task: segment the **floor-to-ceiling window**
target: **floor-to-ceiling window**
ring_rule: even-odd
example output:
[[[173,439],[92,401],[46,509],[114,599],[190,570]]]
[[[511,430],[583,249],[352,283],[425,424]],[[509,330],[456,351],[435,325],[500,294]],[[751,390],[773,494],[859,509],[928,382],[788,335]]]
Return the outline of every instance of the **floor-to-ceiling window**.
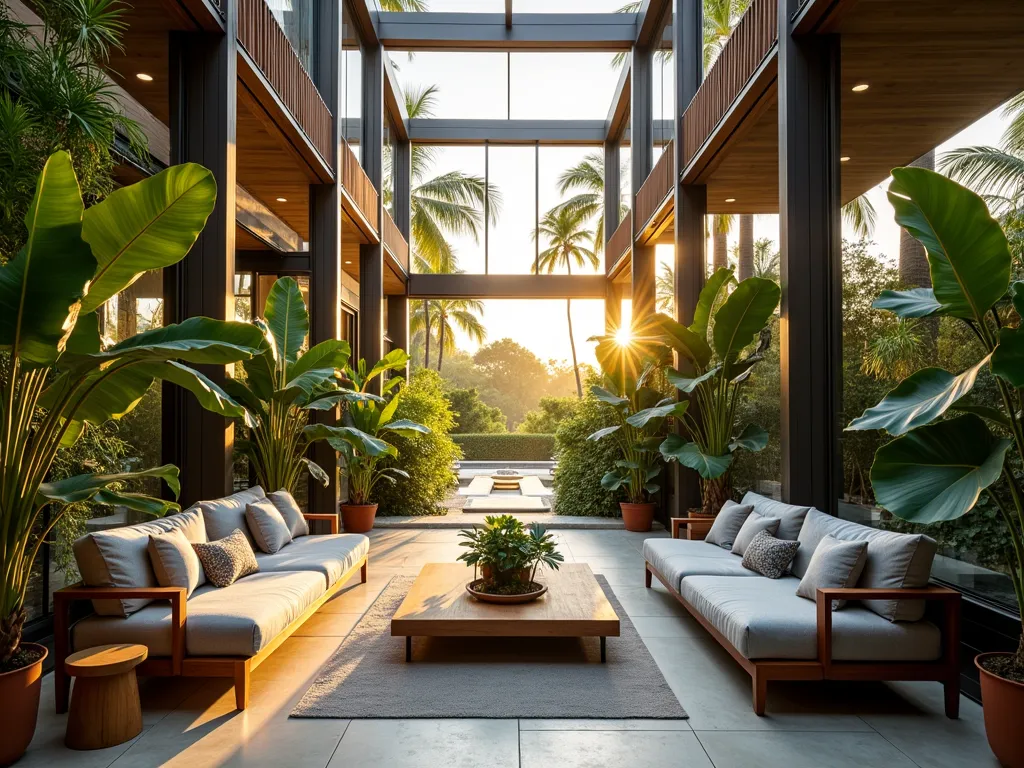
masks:
[[[342,85],[341,106],[342,132],[344,140],[359,162],[361,158],[360,146],[361,142],[363,98],[362,77],[362,52],[350,2],[342,2],[342,39],[341,74]]]

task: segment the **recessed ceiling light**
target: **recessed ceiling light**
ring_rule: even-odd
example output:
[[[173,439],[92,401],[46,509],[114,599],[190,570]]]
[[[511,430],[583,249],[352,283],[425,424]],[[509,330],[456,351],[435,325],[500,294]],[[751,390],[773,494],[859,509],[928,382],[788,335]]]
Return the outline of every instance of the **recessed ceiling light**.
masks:
[[[351,260],[346,260],[345,259],[344,264],[349,265],[353,264]]]
[[[869,89],[869,84],[865,83],[860,83],[852,86],[852,91],[858,93],[863,92]]]
[[[851,159],[850,156],[841,156],[839,161],[844,163],[847,162]]]
[[[727,203],[734,203],[736,200],[736,198],[733,198],[729,197],[731,198],[726,198],[725,201]]]
[[[287,202],[287,199],[283,197],[277,197],[276,200],[278,202]]]
[[[144,82],[151,82],[154,80],[153,76],[146,73],[140,73],[142,72],[136,74],[137,79]]]

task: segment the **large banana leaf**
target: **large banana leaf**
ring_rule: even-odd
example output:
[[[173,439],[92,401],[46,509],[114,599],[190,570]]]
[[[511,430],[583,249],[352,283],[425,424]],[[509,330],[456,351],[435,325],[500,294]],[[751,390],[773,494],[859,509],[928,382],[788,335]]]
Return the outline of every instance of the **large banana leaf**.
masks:
[[[871,482],[879,505],[904,520],[925,524],[951,520],[961,517],[976,504],[981,491],[997,481],[1002,471],[1006,453],[1013,441],[994,437],[980,418],[972,413],[920,427],[878,448],[871,471]]]
[[[26,214],[27,239],[25,245],[13,259],[0,267],[0,346],[29,364],[44,366],[52,364],[62,352],[71,333],[90,279],[95,271],[96,262],[88,246],[81,238],[81,225],[84,206],[68,152],[57,152],[48,159],[38,180],[33,200]]]
[[[193,317],[178,323],[140,333],[104,351],[91,356],[94,360],[133,359],[178,359],[188,363],[225,365],[249,358],[259,353],[263,339],[259,330],[251,324],[231,321],[223,321],[205,317]]]
[[[262,400],[244,383],[231,377],[226,377],[223,386],[224,391],[234,400],[255,415],[262,421],[268,417]]]
[[[940,174],[922,168],[897,168],[892,171],[893,180],[889,188],[888,197],[895,210],[895,220],[925,246],[936,300],[945,306],[944,311],[955,316],[977,321],[1007,292],[1010,276],[1011,256],[1005,234],[999,224],[992,217],[980,196]]]
[[[1018,328],[1014,329],[1003,327],[999,333],[999,343],[992,355],[992,371],[1015,387],[1024,389],[1024,331]]]
[[[214,206],[217,192],[215,179],[209,170],[192,162],[171,167],[145,180],[117,190],[84,213],[82,237],[90,245],[98,266],[83,305],[83,312],[93,311],[148,271],[172,265],[184,258],[195,242]]]
[[[704,453],[696,443],[690,442],[678,434],[672,433],[667,436],[660,446],[660,451],[666,460],[676,459],[682,465],[694,470],[704,479],[714,479],[722,476],[727,472],[732,460],[732,453],[717,456]]]
[[[872,304],[873,308],[891,312],[901,318],[908,319],[913,319],[931,316],[942,311],[945,307],[936,299],[934,291],[930,288],[915,288],[903,291],[884,290]]]
[[[704,371],[712,358],[712,351],[705,337],[697,334],[689,328],[664,315],[658,314],[658,318],[661,329],[665,336],[665,342],[682,356],[695,364],[699,371]]]
[[[309,316],[297,282],[292,277],[282,277],[274,283],[267,296],[265,314],[267,324],[274,338],[278,356],[288,364],[295,363],[299,358],[299,353],[309,330]]]
[[[284,388],[274,392],[273,398],[279,402],[286,403],[291,403],[301,396],[308,396],[325,383],[334,380],[334,368],[329,368],[308,370],[286,383]]]
[[[715,350],[720,359],[727,362],[734,360],[738,354],[754,340],[769,321],[779,303],[781,292],[777,283],[770,279],[752,277],[740,282],[716,313],[713,337]]]
[[[720,295],[727,285],[734,280],[733,269],[725,267],[717,269],[707,280],[700,293],[697,305],[694,312],[694,320],[690,327],[693,332],[702,338],[706,338],[710,321],[714,307]]]
[[[171,464],[140,471],[102,475],[92,474],[83,474],[39,485],[37,503],[41,504],[50,501],[54,501],[67,504],[88,501],[101,491],[106,489],[111,485],[144,478],[158,478],[166,482],[176,499],[180,491],[179,469]]]
[[[343,443],[363,454],[373,457],[392,456],[397,456],[397,448],[356,428],[342,426],[338,427],[321,424],[312,424],[305,427],[302,432],[310,442],[317,440],[326,440],[339,451],[337,443]]]
[[[641,410],[626,418],[627,423],[639,429],[644,429],[653,421],[657,424],[663,419],[669,416],[681,417],[687,409],[689,402],[685,401],[663,403],[657,406]]]
[[[366,376],[366,382],[387,371],[400,369],[405,367],[410,359],[410,355],[400,348],[392,350],[374,365]]]
[[[905,379],[885,396],[882,401],[867,410],[846,428],[851,431],[883,429],[892,435],[902,435],[915,428],[929,423],[942,415],[960,399],[971,391],[981,370],[988,364],[990,356],[986,356],[974,366],[955,376],[941,368],[933,367],[920,369]]]
[[[670,383],[683,393],[690,394],[703,382],[712,378],[721,370],[718,366],[697,377],[688,377],[675,370],[670,368],[665,370],[666,377]]]
[[[351,350],[348,341],[331,339],[320,343],[311,348],[299,357],[297,361],[289,365],[287,369],[287,379],[292,380],[309,370],[327,368],[342,370],[349,361]]]

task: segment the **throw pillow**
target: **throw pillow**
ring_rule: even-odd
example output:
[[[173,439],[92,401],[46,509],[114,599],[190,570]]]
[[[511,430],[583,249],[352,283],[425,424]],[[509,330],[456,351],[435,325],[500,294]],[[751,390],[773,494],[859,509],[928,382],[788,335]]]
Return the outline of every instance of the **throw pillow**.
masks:
[[[308,524],[293,496],[285,488],[266,495],[281,514],[289,528],[292,539],[310,534]]]
[[[224,539],[236,530],[241,530],[244,536],[253,544],[245,519],[246,505],[265,498],[265,493],[259,485],[219,499],[198,502],[203,515],[209,542]]]
[[[747,548],[758,533],[765,531],[774,536],[779,528],[780,518],[765,517],[753,510],[748,516],[740,528],[733,543],[731,550],[734,554],[744,555]]]
[[[843,541],[827,534],[818,543],[796,591],[796,595],[816,602],[818,587],[852,587],[856,585],[867,561],[868,541]],[[846,600],[835,600],[832,610],[837,610],[845,605]]]
[[[705,538],[705,542],[714,544],[727,549],[731,549],[738,533],[746,520],[753,510],[753,505],[740,505],[730,500],[725,503],[715,518],[711,528]]]
[[[193,543],[192,545],[203,567],[209,581],[219,588],[228,587],[238,579],[258,571],[259,567],[250,544],[242,531],[238,529],[223,539],[206,543]]]
[[[799,542],[779,539],[766,530],[761,530],[754,537],[747,547],[743,556],[742,565],[746,568],[771,579],[778,579],[785,575],[799,546]]]
[[[207,581],[202,565],[182,529],[175,529],[164,533],[149,535],[148,552],[159,586],[164,587],[185,587],[187,597],[191,596],[195,589]]]
[[[266,498],[260,501],[247,504],[245,516],[249,530],[255,542],[261,551],[270,554],[274,554],[291,541],[292,536],[288,525],[281,514],[270,500]]]

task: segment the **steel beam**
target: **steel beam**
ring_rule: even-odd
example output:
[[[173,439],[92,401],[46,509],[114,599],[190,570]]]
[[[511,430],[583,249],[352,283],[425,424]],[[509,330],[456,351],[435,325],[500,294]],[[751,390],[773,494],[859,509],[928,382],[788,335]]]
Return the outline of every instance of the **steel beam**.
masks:
[[[604,120],[488,120],[466,119],[411,119],[409,123],[409,137],[412,142],[426,144],[479,144],[485,141],[500,145],[535,145],[538,141],[543,145],[598,145],[604,142],[606,134],[606,125]]]
[[[363,50],[363,76],[362,167],[378,192],[377,221],[383,221],[383,137],[384,59],[386,55],[380,44],[365,46]],[[372,366],[383,356],[384,318],[384,251],[382,243],[360,245],[359,302],[359,355]],[[380,393],[380,381],[379,377],[370,385],[376,394]]]
[[[458,298],[497,299],[604,299],[606,295],[606,278],[602,275],[543,275],[447,274],[411,274],[409,278],[407,295],[411,299],[445,299]]]
[[[631,92],[631,60],[627,59],[621,69],[606,121],[606,139],[613,140],[619,140],[628,129]]]
[[[638,192],[652,170],[653,162],[653,115],[652,88],[653,50],[648,47],[633,47],[631,67],[632,77],[630,120],[631,175],[630,217],[633,242],[631,264],[632,323],[634,327],[651,317],[656,311],[655,245],[640,244],[636,238],[645,222],[637,220],[636,205]]]

